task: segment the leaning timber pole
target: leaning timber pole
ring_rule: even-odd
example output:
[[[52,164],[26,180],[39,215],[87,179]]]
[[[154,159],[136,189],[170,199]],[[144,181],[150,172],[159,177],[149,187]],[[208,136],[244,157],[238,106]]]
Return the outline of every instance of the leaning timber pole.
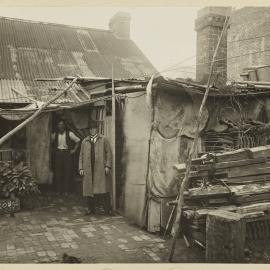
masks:
[[[72,81],[66,88],[66,89],[60,92],[54,97],[45,103],[32,115],[23,122],[16,127],[1,138],[0,139],[0,145],[1,145],[17,132],[20,130],[29,123],[35,119],[38,115],[42,113],[42,111],[56,100],[62,95],[68,91],[77,80],[77,78],[76,78],[72,80]]]
[[[227,28],[228,24],[228,19],[229,17],[227,16],[224,22],[223,28],[213,55],[211,63],[209,76],[205,93],[200,107],[197,119],[194,139],[192,145],[190,153],[188,159],[187,163],[185,176],[181,185],[177,202],[176,216],[175,221],[173,227],[174,234],[173,241],[169,258],[170,263],[172,261],[175,249],[177,237],[178,237],[180,230],[180,225],[182,213],[182,209],[184,202],[184,192],[188,186],[189,180],[189,176],[191,168],[192,163],[192,159],[195,158],[196,153],[197,149],[197,145],[199,136],[199,131],[200,123],[202,119],[203,111],[209,92],[211,79],[212,77],[214,64],[217,53],[219,47],[224,33]]]
[[[116,210],[116,170],[115,172],[116,166],[116,159],[115,161],[116,155],[116,122],[115,101],[115,93],[114,74],[114,63],[112,63],[112,152],[113,156],[112,165],[112,203],[114,213]]]

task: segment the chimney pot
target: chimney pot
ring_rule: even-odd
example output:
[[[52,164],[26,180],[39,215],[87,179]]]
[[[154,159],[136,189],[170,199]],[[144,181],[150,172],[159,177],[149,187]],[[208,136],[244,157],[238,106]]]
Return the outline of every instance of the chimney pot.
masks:
[[[109,28],[117,38],[124,39],[129,39],[130,37],[130,22],[131,18],[129,13],[125,12],[118,12],[111,18],[109,24]]]

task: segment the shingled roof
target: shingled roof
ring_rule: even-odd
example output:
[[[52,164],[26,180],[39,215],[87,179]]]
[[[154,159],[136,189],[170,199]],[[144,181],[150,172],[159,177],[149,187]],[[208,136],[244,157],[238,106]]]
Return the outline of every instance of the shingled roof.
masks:
[[[147,76],[157,71],[131,39],[122,39],[118,38],[109,30],[104,30],[48,23],[29,21],[0,17],[0,102],[6,102],[19,103],[28,101],[15,94],[11,89],[13,87],[28,95],[35,96],[37,90],[46,88],[47,84],[43,82],[35,82],[34,78],[51,78],[80,75],[90,77],[111,77],[111,63],[114,58],[114,72],[115,78],[121,79],[136,78]]]

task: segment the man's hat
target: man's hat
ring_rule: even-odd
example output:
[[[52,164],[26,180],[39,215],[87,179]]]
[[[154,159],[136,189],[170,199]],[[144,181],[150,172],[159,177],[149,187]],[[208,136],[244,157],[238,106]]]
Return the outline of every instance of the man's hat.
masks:
[[[57,124],[64,124],[65,126],[65,121],[63,119],[59,119],[61,120],[58,120]]]

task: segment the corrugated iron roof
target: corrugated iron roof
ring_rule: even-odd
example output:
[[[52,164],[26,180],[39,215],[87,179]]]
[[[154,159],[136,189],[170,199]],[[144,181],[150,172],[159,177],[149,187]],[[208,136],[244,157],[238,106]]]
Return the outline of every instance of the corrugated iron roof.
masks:
[[[26,98],[12,90],[13,89],[17,90],[24,95],[35,100],[45,102],[49,100],[55,96],[59,91],[63,90],[68,86],[69,82],[65,81],[38,82],[34,81],[28,83],[30,84],[26,84],[21,80],[8,80],[2,79],[0,82],[0,103],[31,103],[32,101]],[[81,101],[85,101],[88,99],[85,94],[81,91],[82,86],[75,83],[65,95],[63,95],[54,102],[58,104],[69,103],[77,103]]]
[[[35,96],[40,96],[42,100],[51,95],[52,90],[49,91],[45,89],[55,87],[63,88],[65,83],[55,83],[35,82],[34,78],[50,78],[70,76],[107,77],[111,77],[111,64],[114,59],[114,77],[120,79],[135,78],[147,76],[157,71],[132,40],[118,39],[109,31],[96,29],[29,21],[0,17],[0,102],[17,103],[28,102],[10,89],[16,88],[28,95]],[[72,94],[69,99],[74,100],[74,96]],[[75,88],[81,87],[76,84]],[[63,103],[65,98],[61,99]]]

